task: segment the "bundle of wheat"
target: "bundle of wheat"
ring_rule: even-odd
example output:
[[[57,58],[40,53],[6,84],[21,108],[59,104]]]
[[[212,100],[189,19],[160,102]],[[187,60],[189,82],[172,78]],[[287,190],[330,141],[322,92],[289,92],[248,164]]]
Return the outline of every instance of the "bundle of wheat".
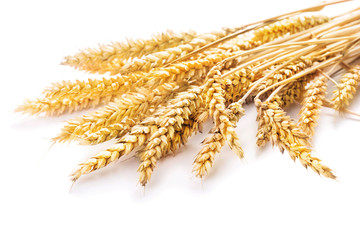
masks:
[[[193,31],[178,33],[170,31],[145,40],[129,40],[125,42],[102,45],[97,49],[86,49],[66,58],[62,63],[88,72],[115,74],[111,78],[91,79],[84,81],[66,81],[54,84],[43,92],[43,97],[33,100],[27,100],[17,110],[25,113],[55,115],[106,104],[93,113],[68,121],[53,142],[79,141],[83,144],[97,144],[116,137],[116,143],[80,165],[70,176],[74,182],[84,175],[104,167],[140,147],[139,183],[144,186],[148,183],[159,159],[185,144],[189,137],[201,130],[204,122],[209,118],[213,119],[214,125],[194,161],[193,171],[196,176],[202,178],[211,170],[216,155],[226,143],[241,159],[244,154],[235,128],[238,120],[246,114],[243,105],[254,101],[258,114],[257,146],[262,146],[268,142],[278,146],[281,152],[287,151],[292,159],[298,159],[303,165],[328,178],[336,178],[331,169],[322,164],[318,158],[313,157],[310,139],[314,134],[320,109],[325,106],[344,113],[360,82],[360,66],[355,64],[360,52],[360,8],[332,17],[307,13],[321,10],[326,6],[344,1],[321,4],[305,9],[234,28],[225,28],[219,31],[199,35]],[[346,71],[344,77],[336,84],[337,88],[331,101],[326,99],[327,86],[335,81],[330,76],[340,71]],[[287,115],[284,109],[296,101],[302,102],[299,120],[294,120]]]

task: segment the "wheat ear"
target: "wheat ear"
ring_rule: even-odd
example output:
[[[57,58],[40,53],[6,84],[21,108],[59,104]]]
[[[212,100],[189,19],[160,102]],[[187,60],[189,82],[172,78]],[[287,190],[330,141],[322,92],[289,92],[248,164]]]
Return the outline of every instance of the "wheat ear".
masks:
[[[220,152],[225,143],[225,139],[220,129],[223,126],[213,128],[213,133],[202,142],[202,147],[199,153],[197,154],[193,163],[193,167],[192,171],[196,177],[204,178],[203,177],[208,174],[213,165],[216,153]],[[229,120],[230,120],[233,125],[236,125],[236,122],[245,114],[245,110],[243,108],[241,103],[237,102],[231,104],[227,110],[230,116]]]
[[[76,139],[80,136],[84,135],[89,130],[93,131],[97,131],[104,127],[108,125],[116,122],[120,122],[126,116],[131,117],[135,116],[139,114],[144,114],[144,107],[143,103],[146,102],[146,98],[142,93],[133,92],[122,97],[117,98],[114,102],[109,103],[106,107],[101,108],[93,113],[66,122],[66,124],[61,130],[60,134],[52,140],[56,142],[64,142]],[[143,108],[138,107],[143,105]]]
[[[106,126],[116,122],[120,122],[125,117],[130,117],[145,113],[149,106],[149,103],[157,91],[153,91],[157,85],[162,89],[162,85],[173,82],[180,82],[192,79],[200,79],[207,74],[209,67],[211,67],[222,60],[232,55],[228,52],[223,54],[216,54],[210,55],[203,59],[199,60],[175,64],[169,67],[155,70],[146,77],[151,78],[144,86],[136,90],[125,94],[115,100],[114,102],[90,115],[85,116],[82,118],[68,121],[61,131],[61,133],[53,140],[60,142],[72,140],[74,137],[84,135],[89,129],[93,129],[92,132],[97,131]]]
[[[198,132],[202,132],[204,123],[208,118],[208,111],[204,108],[202,107],[198,109],[194,115],[191,115],[189,120],[184,120],[184,123],[182,124],[182,128],[176,130],[173,138],[170,142],[170,146],[169,150],[174,154],[182,145],[185,145],[190,137]],[[165,154],[170,152],[169,151],[165,153]]]
[[[310,58],[308,58],[302,57],[301,59],[293,62],[287,65],[280,69],[265,81],[259,85],[256,92],[259,92],[274,84],[278,83],[290,77],[291,77],[300,72],[306,68],[312,66],[314,61]]]
[[[350,103],[350,101],[354,96],[356,92],[358,86],[360,82],[360,65],[356,65],[358,66],[351,67],[347,73],[341,78],[336,90],[333,93],[333,97],[331,100],[331,102],[334,108],[339,111],[344,111],[344,110]]]
[[[328,17],[321,15],[312,15],[310,16],[300,16],[292,17],[277,21],[273,23],[268,24],[262,27],[256,28],[254,30],[244,34],[240,35],[235,38],[223,43],[218,46],[216,51],[232,51],[236,52],[242,50],[248,50],[252,49],[261,45],[272,41],[287,34],[292,34],[306,30],[325,23],[329,21]]]
[[[71,178],[74,182],[79,179],[83,175],[92,172],[104,167],[113,162],[117,160],[122,156],[126,155],[133,151],[135,147],[144,145],[150,135],[154,133],[157,129],[156,118],[149,116],[138,124],[132,127],[130,131],[124,136],[117,140],[115,144],[111,147],[101,152],[95,156],[83,163],[79,164],[79,167],[71,173]]]
[[[271,129],[271,135],[270,139],[272,144],[278,146],[281,152],[287,150],[290,156],[293,160],[298,159],[302,164],[305,168],[310,167],[314,171],[319,174],[329,178],[335,179],[336,177],[332,172],[332,170],[326,166],[320,163],[320,159],[316,158],[311,155],[311,149],[307,146],[310,146],[307,136],[296,124],[294,120],[287,116],[285,112],[281,109],[276,101],[272,101],[274,102],[264,103],[268,106],[264,113],[269,119],[269,126]]]
[[[239,140],[234,128],[235,126],[231,122],[229,118],[228,113],[226,109],[226,103],[224,86],[226,85],[226,80],[221,78],[221,74],[220,70],[224,67],[221,63],[220,65],[214,67],[209,73],[205,82],[204,87],[205,100],[206,105],[209,109],[209,114],[214,120],[215,126],[219,128],[220,132],[227,142],[232,150],[241,158],[243,157],[243,151],[240,145]]]
[[[302,107],[299,114],[300,114],[299,125],[306,134],[310,137],[314,135],[315,127],[317,123],[317,119],[319,118],[319,113],[324,101],[326,93],[327,85],[327,78],[323,76],[318,76],[311,81],[304,94],[304,98],[302,102]]]
[[[271,41],[286,34],[290,34],[322,24],[328,21],[327,17],[320,15],[310,16],[296,17],[282,20],[259,28],[249,33],[240,35],[237,38],[220,45],[215,49],[209,49],[205,54],[216,54],[233,52],[250,49]],[[212,42],[232,32],[236,31],[236,29],[227,29],[220,32],[202,35],[202,38],[194,38],[190,43],[172,48],[152,54],[147,55],[140,58],[131,59],[125,64],[115,64],[111,69],[113,74],[121,73],[125,73],[137,71],[149,71],[154,68],[157,68],[173,61],[182,56],[195,50],[200,47]],[[198,59],[202,59],[204,54],[201,52],[193,58]]]
[[[198,36],[196,32],[191,30],[187,32],[176,33],[170,30],[166,31],[167,32],[157,34],[148,39],[128,39],[124,42],[114,42],[110,44],[101,45],[97,48],[89,48],[81,51],[72,56],[65,57],[62,64],[74,67],[80,70],[85,70],[85,71],[102,73],[108,71],[110,67],[117,63],[117,64],[121,65],[123,61],[129,58],[140,57],[180,45],[189,43],[190,41]]]
[[[146,55],[140,58],[136,58],[130,59],[124,65],[120,65],[120,67],[114,66],[111,72],[117,72],[124,73],[138,71],[149,71],[154,68],[160,67],[166,64],[171,62],[177,58],[184,55],[205,45],[230,34],[237,30],[237,29],[228,28],[221,31],[204,34],[198,36],[192,39],[189,43],[176,46],[176,47],[165,49],[165,50]]]
[[[285,108],[294,102],[301,97],[301,94],[305,87],[310,77],[306,76],[293,83],[289,84],[290,86],[286,87],[283,91],[275,95],[275,99],[272,101],[276,101],[281,108]],[[266,110],[267,106],[260,103],[262,102],[258,101],[255,103],[257,111],[257,116],[258,128],[256,137],[257,141],[256,143],[258,147],[262,147],[270,140],[270,136],[269,119],[264,113],[264,107]]]
[[[245,113],[241,102],[237,102],[248,90],[250,84],[255,78],[255,72],[247,68],[243,68],[224,78],[223,79],[224,85],[226,89],[225,92],[225,101],[231,103],[229,107],[226,109],[226,113],[229,115],[229,119],[232,125],[235,126],[240,117],[244,115]],[[221,133],[219,127],[214,127],[210,136],[205,139],[202,143],[203,145],[199,153],[197,154],[193,163],[193,171],[196,176],[201,178],[205,176],[210,170],[213,164],[215,157],[216,153],[220,152],[225,143],[225,139]],[[210,95],[212,91],[211,87],[204,93],[208,101],[212,97],[208,94],[210,89]],[[208,80],[208,84],[211,86],[210,82],[214,82],[211,78]],[[222,73],[228,72],[227,67]],[[212,72],[215,74],[217,69],[213,69],[216,71]]]
[[[92,132],[97,131],[106,126],[116,122],[120,122],[125,117],[129,117],[144,113],[149,106],[149,102],[157,91],[153,91],[155,87],[164,84],[171,82],[182,81],[192,79],[201,79],[208,71],[208,69],[227,57],[232,56],[229,52],[222,54],[213,54],[208,56],[203,59],[194,61],[190,61],[183,63],[175,64],[169,67],[160,69],[150,73],[147,77],[151,78],[143,87],[131,92],[127,93],[119,98],[114,102],[92,114],[79,119],[68,121],[61,131],[61,133],[53,140],[60,142],[72,140],[74,137],[84,135],[89,129],[93,129]]]
[[[170,142],[173,141],[176,129],[181,129],[185,120],[189,120],[191,115],[195,113],[202,103],[202,99],[200,95],[201,91],[201,88],[197,86],[193,86],[187,91],[178,94],[169,104],[166,108],[165,116],[159,117],[159,128],[150,138],[144,149],[141,153],[141,163],[138,169],[140,175],[139,180],[140,184],[144,186],[150,180],[152,172],[156,166],[158,160],[168,152],[169,152],[171,146]]]
[[[142,107],[138,107],[135,114],[132,115],[132,117],[126,116],[121,116],[119,110],[120,110],[119,106],[112,116],[117,116],[118,117],[109,119],[107,121],[92,125],[86,132],[81,135],[77,135],[77,138],[79,138],[83,144],[97,144],[111,139],[116,137],[120,137],[126,133],[130,128],[139,122],[154,111],[154,109],[159,108],[164,103],[168,100],[173,98],[176,93],[186,90],[189,86],[186,81],[182,83],[176,82],[169,82],[161,85],[152,91],[152,94],[149,94],[150,97],[144,102],[137,103],[144,106]],[[128,110],[132,108],[134,106],[129,106]]]
[[[106,103],[113,100],[116,96],[129,90],[131,86],[143,76],[142,74],[130,74],[126,76],[118,76],[110,78],[94,79],[89,79],[85,81],[74,81],[76,82],[64,81],[61,83],[54,84],[43,92],[44,96],[45,97],[33,100],[26,100],[22,105],[17,108],[17,111],[32,114],[32,115],[36,114],[45,113],[48,115],[59,115],[67,112],[71,112],[97,106],[101,104]]]
[[[277,71],[271,76],[268,77],[265,82],[261,83],[257,88],[257,92],[261,91],[269,86],[282,81],[300,72],[313,63],[310,58],[302,58],[302,60],[296,61],[285,66]],[[257,139],[256,146],[263,147],[270,139],[270,135],[269,118],[264,114],[265,109],[267,109],[267,105],[262,103],[259,99],[255,103],[257,111],[257,116],[258,128],[256,137]],[[300,95],[301,91],[305,85],[307,77],[304,77],[293,83],[289,84],[283,91],[276,95],[275,101],[279,104],[280,107],[284,107],[290,104],[296,100]]]

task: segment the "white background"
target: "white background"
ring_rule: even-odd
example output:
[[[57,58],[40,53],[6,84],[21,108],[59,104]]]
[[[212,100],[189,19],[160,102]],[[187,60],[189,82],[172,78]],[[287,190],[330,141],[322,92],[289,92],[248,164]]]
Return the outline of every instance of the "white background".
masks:
[[[311,5],[313,1],[193,1],[64,1],[2,1],[0,5],[1,34],[0,57],[1,160],[0,239],[203,239],[360,239],[360,199],[359,192],[360,176],[359,141],[360,125],[359,118],[348,116],[341,118],[333,110],[323,109],[314,144],[317,154],[339,177],[338,181],[323,178],[292,161],[287,154],[281,155],[278,150],[268,146],[263,150],[258,150],[255,144],[256,127],[256,112],[252,104],[246,108],[247,114],[239,123],[237,128],[246,156],[246,164],[242,163],[226,146],[218,157],[212,172],[202,183],[191,174],[192,162],[206,133],[197,135],[173,157],[162,160],[145,190],[137,184],[137,159],[116,163],[98,172],[82,178],[69,193],[70,183],[68,175],[74,167],[111,143],[106,143],[99,146],[57,145],[49,150],[50,139],[58,133],[64,121],[84,113],[49,118],[21,116],[12,112],[24,99],[39,96],[43,88],[53,82],[70,79],[84,79],[89,76],[59,64],[64,56],[75,53],[79,49],[131,37],[148,37],[153,33],[172,29],[176,31],[192,29],[201,32],[216,30],[223,26],[236,26]],[[329,8],[329,13],[339,13],[360,4],[357,2]],[[350,109],[360,112],[360,100],[358,96]],[[208,123],[205,130],[212,126]],[[291,113],[296,117],[296,110]]]

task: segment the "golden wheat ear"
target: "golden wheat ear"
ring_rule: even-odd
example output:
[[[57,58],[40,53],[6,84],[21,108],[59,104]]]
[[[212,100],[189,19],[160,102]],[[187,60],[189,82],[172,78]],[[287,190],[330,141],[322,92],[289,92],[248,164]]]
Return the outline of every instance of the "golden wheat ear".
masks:
[[[61,63],[63,65],[67,65],[77,69],[92,72],[103,73],[112,69],[109,69],[116,64],[119,66],[125,64],[125,60],[132,58],[140,58],[146,55],[165,50],[165,49],[175,47],[179,45],[188,43],[198,36],[196,32],[192,30],[185,32],[176,33],[170,30],[154,35],[150,38],[146,39],[128,39],[123,42],[113,42],[109,44],[105,44],[101,45],[97,48],[88,48],[80,51],[74,55],[66,56]]]
[[[337,89],[333,91],[333,97],[331,100],[331,102],[334,108],[339,111],[344,111],[346,107],[350,105],[350,102],[353,98],[356,93],[358,87],[360,83],[360,65],[356,65],[356,66],[350,68],[346,74],[340,79],[340,83],[337,85]]]
[[[310,84],[306,90],[304,95],[304,99],[302,103],[302,107],[299,114],[300,115],[299,124],[305,133],[309,135],[309,137],[313,136],[315,132],[315,127],[317,123],[317,119],[319,118],[319,114],[325,98],[327,86],[327,78],[321,76],[312,80]]]
[[[298,159],[305,168],[310,167],[314,171],[319,174],[328,178],[336,179],[336,177],[333,173],[331,169],[321,163],[320,164],[320,159],[316,158],[311,155],[312,150],[308,147],[312,144],[310,144],[307,134],[304,133],[290,117],[286,115],[285,111],[279,107],[279,104],[276,101],[265,103],[267,106],[267,110],[263,112],[269,120],[269,126],[271,134],[270,139],[273,145],[277,145],[282,153],[285,149],[293,160]]]
[[[118,76],[109,78],[93,79],[89,79],[82,81],[62,81],[64,82],[54,84],[43,91],[43,97],[32,100],[26,100],[22,106],[18,110],[31,114],[31,115],[44,113],[49,116],[56,115],[60,115],[64,113],[69,113],[98,106],[111,101],[117,96],[128,91],[136,83],[141,80],[144,80],[144,74],[139,73],[137,74],[130,74],[126,76]]]
[[[145,186],[150,179],[153,171],[156,166],[159,159],[164,156],[174,148],[174,144],[178,143],[181,139],[187,139],[192,132],[183,132],[188,135],[182,137],[176,133],[178,129],[182,129],[184,124],[189,121],[191,121],[191,116],[196,114],[197,110],[201,106],[203,105],[203,100],[200,94],[202,89],[197,86],[191,86],[188,90],[178,94],[169,103],[165,108],[163,112],[164,115],[158,117],[158,123],[159,127],[158,130],[151,135],[143,150],[141,152],[140,157],[141,163],[137,171],[140,173],[139,181],[141,185]]]

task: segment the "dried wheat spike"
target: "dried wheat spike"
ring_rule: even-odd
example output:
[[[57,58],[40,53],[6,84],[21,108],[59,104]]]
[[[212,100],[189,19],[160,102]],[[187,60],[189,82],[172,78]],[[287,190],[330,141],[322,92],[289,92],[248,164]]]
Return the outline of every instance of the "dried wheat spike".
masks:
[[[233,52],[241,50],[245,50],[256,47],[273,40],[286,34],[290,34],[310,28],[328,21],[328,18],[320,15],[319,16],[303,17],[290,18],[277,22],[279,24],[270,24],[264,27],[255,30],[249,34],[243,34],[232,40],[217,47],[217,48],[207,51],[207,55],[212,54],[229,52]],[[136,71],[150,71],[151,69],[159,67],[189,53],[198,48],[221,38],[220,35],[225,36],[237,30],[238,29],[228,29],[220,33],[203,35],[206,41],[196,38],[195,38],[188,44],[182,45],[142,57],[129,60],[125,65],[120,65],[118,64],[113,67],[112,73],[124,73]],[[201,52],[196,59],[201,59],[205,55]]]
[[[215,128],[211,136],[207,137],[202,143],[203,145],[199,153],[197,154],[193,163],[193,167],[192,172],[194,172],[195,176],[202,178],[209,173],[210,169],[212,168],[216,153],[220,152],[225,143],[225,139],[221,133],[220,128]],[[235,125],[238,120],[245,114],[245,110],[243,108],[241,103],[237,102],[229,105],[228,111],[230,118],[231,124]]]
[[[216,153],[220,152],[225,143],[225,139],[223,138],[221,133],[217,129],[213,134],[206,138],[205,139],[202,143],[202,147],[200,151],[196,156],[193,164],[193,168],[192,171],[194,172],[196,177],[200,177],[201,178],[208,174],[209,170],[212,168],[215,156]]]
[[[259,46],[265,43],[270,42],[278,38],[287,34],[293,34],[325,23],[329,21],[328,17],[321,15],[313,15],[309,16],[300,16],[292,17],[278,21],[256,29],[248,33],[240,35],[237,37],[218,46],[215,51],[231,51],[248,50]]]
[[[154,35],[151,39],[128,39],[124,42],[116,42],[109,44],[101,45],[97,48],[89,48],[81,51],[72,56],[67,56],[62,63],[64,65],[68,65],[76,68],[82,70],[93,72],[103,73],[109,70],[108,68],[115,64],[122,65],[122,60],[123,61],[129,58],[140,57],[180,45],[186,44],[198,36],[196,32],[191,30],[187,32],[176,33],[170,30],[166,31],[166,32]]]
[[[237,71],[229,76],[224,77],[225,89],[225,93],[226,105],[239,101],[247,92],[251,83],[258,79],[262,76],[262,73],[259,74],[258,72],[253,70],[252,67],[246,67],[248,68],[243,68]]]
[[[292,34],[298,32],[303,31],[309,28],[325,23],[329,21],[329,17],[322,15],[311,15],[309,16],[298,16],[292,17],[272,23],[254,32],[254,36],[253,40],[255,43],[260,42],[268,42],[272,41],[280,35],[287,33]]]
[[[230,120],[228,111],[226,111],[226,105],[225,93],[226,79],[221,78],[221,74],[220,70],[222,67],[221,65],[216,67],[209,72],[208,78],[205,84],[210,86],[207,91],[204,90],[206,97],[206,104],[209,108],[209,112],[210,116],[214,119],[215,126],[219,128],[220,132],[227,142],[232,150],[241,158],[243,157],[243,151],[240,145],[238,136],[235,131],[235,126]]]
[[[315,128],[321,107],[325,98],[327,86],[327,78],[323,76],[319,76],[311,81],[305,92],[303,101],[302,102],[302,107],[300,113],[299,125],[306,134],[310,137],[314,135]]]
[[[185,91],[189,86],[186,82],[182,83],[176,82],[169,83],[165,83],[154,90],[148,100],[140,104],[145,106],[143,108],[137,107],[137,114],[133,114],[132,117],[126,116],[122,118],[119,111],[122,108],[117,108],[116,112],[113,112],[111,116],[116,118],[110,118],[103,122],[99,122],[97,127],[95,122],[83,135],[77,135],[77,138],[80,139],[82,144],[98,144],[116,137],[120,137],[126,133],[129,129],[150,114],[157,108],[170,99],[174,97],[175,94],[181,91]],[[128,110],[137,106],[132,104],[132,106],[128,106]]]
[[[277,95],[281,97],[280,98],[279,102],[281,107],[284,108],[290,105],[296,101],[296,100],[300,99],[302,95],[301,95],[305,88],[309,80],[309,77],[307,76],[297,80],[296,82],[289,84],[289,86],[287,86]]]
[[[66,125],[62,129],[59,135],[55,138],[53,140],[57,142],[64,142],[76,139],[81,139],[83,144],[89,143],[90,144],[94,144],[111,139],[110,136],[103,136],[101,134],[109,132],[109,135],[114,136],[115,132],[111,132],[108,126],[112,126],[113,124],[120,123],[120,124],[113,126],[112,130],[118,132],[131,127],[133,121],[126,121],[129,119],[137,118],[141,119],[147,116],[150,107],[159,104],[163,99],[154,99],[160,101],[160,102],[154,102],[152,101],[157,91],[153,91],[151,95],[147,89],[141,88],[143,89],[138,89],[138,92],[130,92],[119,97],[113,102],[112,102],[105,107],[98,110],[88,115],[83,116],[83,117],[68,121]],[[161,94],[170,94],[174,87],[176,87],[178,83],[171,84],[165,84],[158,87],[158,89],[161,89]],[[124,120],[127,124],[121,125]],[[122,125],[125,129],[119,129]]]
[[[143,114],[145,108],[147,109],[148,105],[143,105],[146,100],[144,95],[140,93],[132,92],[131,94],[127,94],[123,97],[118,97],[115,101],[110,103],[105,107],[101,108],[93,113],[66,122],[66,124],[61,130],[60,134],[52,140],[56,142],[64,142],[76,139],[80,136],[84,135],[88,131],[90,130],[95,132],[108,125],[116,122],[120,122],[125,117],[131,117],[135,116],[139,114]]]
[[[290,118],[279,105],[275,100],[271,102],[266,102],[267,108],[264,113],[269,119],[269,124],[271,135],[270,139],[272,144],[278,146],[281,152],[287,150],[290,156],[293,160],[298,159],[302,164],[305,168],[310,167],[314,171],[319,174],[326,177],[334,179],[336,178],[331,169],[320,163],[320,159],[316,158],[311,155],[311,149],[309,148],[310,144],[305,133],[296,125],[295,121]]]
[[[114,123],[107,126],[103,126],[100,130],[94,130],[97,128],[91,128],[82,135],[76,135],[76,139],[83,145],[92,145],[101,143],[109,140],[115,138],[120,138],[126,134],[131,128],[132,127],[139,123],[143,120],[144,116],[143,115],[135,116],[131,119],[127,117],[119,122]]]
[[[119,123],[123,118],[128,117],[136,116],[140,114],[145,114],[150,105],[149,104],[157,93],[165,94],[164,90],[159,90],[167,88],[167,84],[178,84],[184,81],[188,81],[192,79],[200,79],[207,74],[208,68],[211,67],[222,60],[232,55],[228,53],[216,54],[210,55],[203,59],[196,61],[191,61],[175,64],[169,67],[160,69],[150,73],[147,77],[151,78],[143,87],[131,92],[127,93],[105,107],[89,115],[76,119],[67,122],[58,137],[54,138],[55,141],[62,142],[72,140],[78,136],[82,136],[88,131],[95,132],[105,127],[114,123]],[[158,86],[158,90],[155,87]],[[170,87],[168,90],[172,90]]]
[[[174,134],[174,136],[169,142],[169,148],[164,152],[164,156],[169,154],[170,153],[176,154],[174,153],[182,146],[186,144],[188,140],[192,135],[202,131],[203,125],[205,121],[206,121],[208,117],[208,113],[205,108],[200,108],[195,114],[190,116],[190,119],[184,121],[181,128],[177,128]]]
[[[339,111],[344,111],[344,110],[350,103],[350,101],[354,96],[356,92],[358,86],[360,82],[360,65],[357,65],[353,67],[341,78],[339,85],[338,83],[337,89],[333,93],[333,97],[331,101],[334,108],[335,109]]]
[[[145,186],[150,179],[153,171],[157,164],[157,160],[164,156],[168,152],[170,151],[171,143],[175,135],[176,129],[181,129],[185,120],[189,120],[191,115],[195,114],[197,110],[201,107],[203,101],[200,95],[202,89],[197,86],[193,86],[188,90],[178,94],[174,99],[170,101],[165,110],[164,115],[158,117],[158,122],[159,128],[150,138],[144,149],[141,153],[141,163],[137,171],[140,173],[139,181],[141,185]]]
[[[271,77],[267,79],[264,83],[260,84],[256,92],[258,92],[276,83],[284,80],[300,72],[314,63],[310,58],[304,58],[303,56],[302,60],[292,63],[281,69]],[[306,76],[299,79],[295,82],[284,88],[284,90],[277,94],[274,100],[278,103],[281,108],[285,107],[289,105],[301,96],[301,92],[305,86],[310,76]],[[255,103],[257,111],[257,116],[258,128],[256,137],[258,138],[256,143],[258,147],[263,147],[270,139],[269,123],[269,119],[264,115],[264,110],[267,109],[267,105],[262,103],[261,101],[256,101]],[[269,95],[269,93],[265,95]]]
[[[210,55],[203,59],[195,61],[191,61],[175,64],[169,67],[160,69],[150,73],[147,77],[151,78],[143,87],[125,94],[118,98],[107,106],[91,114],[78,119],[71,120],[62,128],[60,135],[53,140],[60,142],[72,140],[78,136],[84,135],[90,128],[92,132],[97,131],[106,126],[120,121],[126,117],[132,117],[141,114],[145,114],[153,97],[156,92],[155,87],[161,88],[168,83],[182,82],[192,79],[200,79],[207,74],[209,67],[213,66],[217,63],[226,58],[234,54],[229,53],[222,54],[216,54]]]
[[[18,111],[28,113],[33,115],[36,114],[45,113],[48,115],[59,115],[67,112],[71,112],[97,106],[110,101],[114,99],[115,96],[128,91],[133,84],[141,79],[145,75],[141,74],[130,74],[126,76],[118,76],[110,78],[94,79],[90,79],[83,81],[78,80],[74,82],[68,81],[64,81],[61,83],[56,83],[54,84],[43,92],[44,96],[45,97],[33,100],[27,100],[16,110]]]
[[[282,91],[275,95],[274,101],[276,101],[281,108],[288,106],[291,104],[301,96],[301,92],[305,87],[308,81],[309,76],[305,76],[295,81],[297,82],[292,83]],[[263,147],[270,140],[270,136],[269,119],[266,115],[265,116],[263,111],[267,109],[267,105],[262,103],[261,101],[256,101],[255,104],[257,111],[257,116],[258,128],[256,137],[258,138],[256,143],[258,147]]]
[[[98,95],[98,92],[94,92],[88,93],[85,88],[85,93],[79,96],[75,94],[71,95],[71,97],[62,99],[61,98],[54,101],[47,99],[40,99],[33,101],[26,101],[24,105],[18,108],[19,111],[25,111],[31,113],[47,112],[49,114],[59,114],[67,110],[72,111],[90,106],[94,106],[102,102]],[[299,18],[289,19],[278,22],[278,24],[273,24],[263,28],[256,30],[253,37],[258,43],[264,41],[269,41],[275,37],[278,37],[287,33],[286,31],[294,32],[301,29],[311,27],[315,25],[323,23],[327,19],[322,16],[314,16],[303,19]],[[72,89],[76,92],[78,88],[82,89],[82,86],[89,86],[86,82],[84,83],[78,83],[73,86],[68,86],[65,83],[60,92],[66,93],[65,89]],[[157,71],[158,75],[160,73],[164,75],[168,74],[173,75],[173,71],[178,72],[178,69],[167,69],[171,72]],[[108,96],[101,99],[105,102],[110,101],[112,96],[107,95]],[[195,61],[187,63],[187,65],[202,65],[199,63]],[[98,89],[102,94],[102,88],[104,87],[101,82]],[[223,31],[223,34],[234,31],[236,29],[230,30]],[[204,34],[205,37],[211,39],[212,34],[208,35]],[[208,58],[201,62],[209,62]],[[273,37],[264,36],[269,34]],[[132,80],[135,75],[132,75]],[[95,96],[88,96],[93,94]],[[116,82],[115,87],[116,89]]]
[[[306,68],[312,66],[316,62],[320,62],[326,60],[326,58],[319,57],[317,56],[313,57],[303,56],[299,60],[292,63],[281,69],[271,77],[265,82],[259,86],[257,92],[261,91],[267,87],[284,80],[300,72]],[[313,78],[313,74],[309,74],[296,80],[296,81],[287,85],[280,93],[276,94],[276,98],[273,100],[278,103],[281,108],[283,108],[291,104],[296,100],[300,98],[305,87],[308,82]],[[257,119],[258,123],[257,140],[257,145],[262,148],[270,139],[270,132],[268,131],[268,127],[266,123],[267,119],[264,118],[262,109],[267,107],[265,105],[261,104],[256,104],[258,114]],[[267,93],[266,96],[270,95],[270,93]]]
[[[272,85],[291,77],[300,72],[308,67],[312,66],[315,59],[308,57],[301,57],[301,59],[293,62],[284,67],[279,70],[265,81],[261,84],[258,87],[256,92],[259,92]],[[268,71],[272,70],[272,68],[276,68],[277,66],[278,65],[273,65]],[[268,95],[270,94],[269,92]]]
[[[238,29],[235,28],[227,28],[223,30],[200,35],[193,39],[189,43],[176,46],[176,47],[165,49],[165,50],[146,55],[140,58],[135,58],[127,60],[124,65],[116,65],[110,69],[112,73],[125,73],[137,71],[149,71],[154,68],[160,67],[174,60],[179,57],[183,56],[201,47],[213,42],[234,32]]]
[[[182,124],[181,128],[177,128],[172,138],[170,140],[169,138],[168,147],[166,147],[162,153],[163,157],[164,156],[170,153],[170,152],[175,153],[181,146],[186,144],[189,138],[194,134],[202,130],[203,123],[205,122],[208,117],[208,113],[204,110],[206,109],[201,109],[193,116],[191,116],[189,120],[184,120],[183,124]],[[150,171],[145,175],[141,175],[140,178],[140,184],[142,180],[144,184],[145,184],[146,179],[150,179],[152,173],[149,169],[148,171]]]
[[[203,131],[203,125],[208,118],[209,116],[208,112],[203,106],[198,109],[197,109],[196,113],[190,116],[190,119],[184,121],[181,128],[176,128],[176,129],[173,140],[171,138],[169,151],[163,154],[167,154],[171,153],[175,154],[176,152],[181,146],[186,144],[188,140],[192,135]]]
[[[183,92],[178,94],[178,96],[171,101],[166,106],[157,109],[153,115],[146,118],[138,124],[132,127],[126,135],[120,138],[114,146],[100,153],[86,162],[80,165],[80,167],[72,173],[72,180],[76,181],[80,176],[104,167],[110,163],[115,161],[120,157],[129,153],[137,146],[143,146],[148,141],[149,137],[154,138],[159,131],[158,125],[165,126],[168,118],[171,123],[174,121],[180,121],[176,124],[181,124],[181,115],[185,119],[189,119],[190,114],[195,112],[198,108],[201,100],[198,96],[201,90],[198,86],[193,86],[189,92]],[[165,113],[164,117],[158,118],[158,116],[162,116]],[[181,110],[181,113],[176,112]]]
[[[230,122],[234,126],[236,126],[236,123],[245,113],[241,103],[237,101],[248,91],[250,83],[255,79],[256,73],[249,68],[243,68],[228,76],[222,79],[223,85],[226,88],[225,93],[225,101],[230,104],[226,110],[226,114],[228,114]],[[206,138],[203,142],[203,146],[202,148],[195,158],[193,165],[193,171],[197,177],[204,177],[209,171],[213,164],[216,153],[220,152],[225,143],[225,139],[221,133],[219,127],[214,127],[212,135]],[[208,89],[207,98],[209,101],[212,97],[211,92],[214,91],[211,87]],[[206,81],[214,83],[213,78],[210,78]],[[226,73],[228,69],[223,69],[222,74]],[[217,69],[215,68],[213,73],[216,74]]]
[[[263,113],[267,110],[267,105],[263,103],[258,99],[255,102],[255,104],[257,112],[257,116],[256,120],[258,123],[258,128],[256,136],[257,140],[256,143],[258,147],[263,147],[269,140],[270,142],[270,133],[271,129],[270,124],[270,120],[268,116]]]
[[[83,163],[79,164],[79,167],[71,173],[71,178],[73,182],[79,179],[81,176],[97,170],[104,167],[113,162],[117,160],[122,156],[126,155],[133,151],[134,148],[138,146],[142,146],[147,140],[150,135],[155,131],[154,128],[157,129],[156,124],[156,119],[152,117],[148,117],[139,124],[132,127],[129,133],[122,137],[111,147],[101,152],[95,156]]]

